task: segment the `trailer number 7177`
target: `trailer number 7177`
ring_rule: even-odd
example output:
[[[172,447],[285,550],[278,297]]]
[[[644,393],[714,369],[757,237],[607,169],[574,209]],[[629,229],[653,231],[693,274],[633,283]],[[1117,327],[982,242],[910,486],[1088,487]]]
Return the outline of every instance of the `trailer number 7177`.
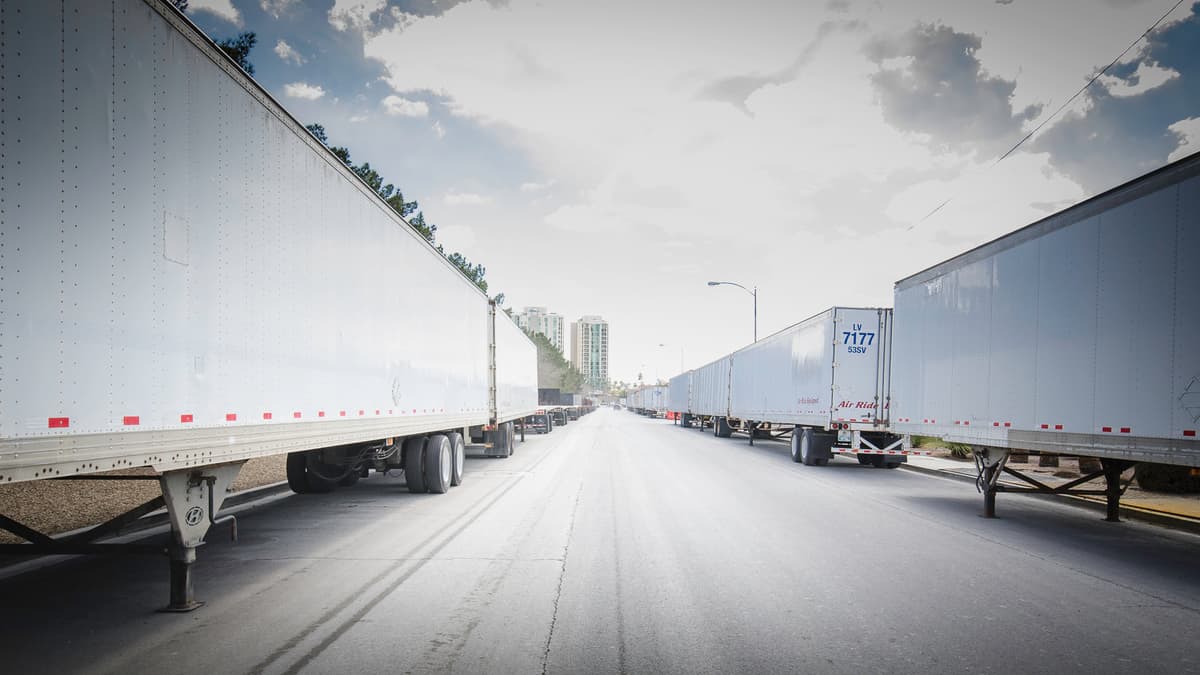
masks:
[[[873,345],[873,341],[875,336],[875,332],[864,332],[862,329],[862,324],[852,324],[852,331],[842,331],[843,339],[843,344],[847,346],[847,352],[852,354],[857,353],[861,354],[866,353],[868,347]]]

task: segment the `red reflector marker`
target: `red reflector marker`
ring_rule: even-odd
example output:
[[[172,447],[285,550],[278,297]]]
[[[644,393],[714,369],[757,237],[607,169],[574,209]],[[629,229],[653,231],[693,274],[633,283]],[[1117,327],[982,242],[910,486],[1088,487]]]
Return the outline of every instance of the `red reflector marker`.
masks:
[[[127,426],[136,426],[140,424],[140,420],[139,416],[123,416],[123,424]]]
[[[1120,430],[1121,433],[1131,433],[1131,428],[1127,427],[1122,427]]]
[[[1059,424],[1056,424],[1055,427],[1056,430],[1061,430],[1063,429],[1063,425]]]
[[[1189,437],[1195,437],[1196,435],[1196,431],[1194,430],[1184,430],[1182,435]]]
[[[195,420],[192,414],[181,414],[180,419],[180,423],[191,423]]]
[[[325,411],[321,410],[323,411],[318,411],[318,417],[325,417]]]
[[[1049,429],[1049,425],[1047,424],[1042,424],[1040,425],[1041,429]]]
[[[339,412],[339,414],[341,417],[345,417],[346,416],[346,412],[347,411],[343,410]]]
[[[999,427],[1000,426],[999,422],[993,422],[993,426],[995,427]]]
[[[298,419],[302,418],[302,413],[298,411],[293,413],[293,418]]]
[[[1011,427],[1011,422],[1005,422],[1003,426],[1006,427]]]
[[[237,415],[234,413],[230,413],[226,414],[225,418],[227,422],[233,422],[237,420]]]
[[[270,412],[264,412],[261,417],[265,420],[270,420],[273,418],[273,414]]]
[[[363,410],[359,410],[358,413],[359,416],[363,416],[365,414]]]
[[[69,428],[69,417],[53,417],[48,419],[48,428]]]
[[[1110,427],[1104,426],[1106,427],[1102,427],[1102,432],[1108,433],[1112,432],[1112,427]]]

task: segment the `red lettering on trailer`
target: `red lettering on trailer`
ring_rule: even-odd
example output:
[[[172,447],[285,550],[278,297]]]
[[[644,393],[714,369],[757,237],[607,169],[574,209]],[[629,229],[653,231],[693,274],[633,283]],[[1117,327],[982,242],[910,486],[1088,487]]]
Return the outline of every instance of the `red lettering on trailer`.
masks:
[[[193,423],[194,419],[192,414],[181,414],[180,419],[180,423]]]
[[[48,428],[69,428],[69,417],[52,417],[48,419]]]

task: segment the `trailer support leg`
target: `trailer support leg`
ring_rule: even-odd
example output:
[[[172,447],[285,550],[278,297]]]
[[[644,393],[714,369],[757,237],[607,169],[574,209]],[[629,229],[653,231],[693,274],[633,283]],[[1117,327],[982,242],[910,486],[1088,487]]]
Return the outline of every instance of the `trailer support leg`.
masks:
[[[195,600],[192,578],[192,566],[196,559],[196,548],[183,546],[173,540],[169,546],[170,594],[169,604],[160,610],[161,612],[176,613],[189,612],[205,604]]]
[[[1124,471],[1134,464],[1126,460],[1102,458],[1100,460],[1106,483],[1105,495],[1106,499],[1106,522],[1120,522],[1119,511],[1119,502],[1124,490],[1121,484],[1121,476]]]
[[[749,440],[749,445],[753,446],[756,427],[756,423],[752,421],[747,421],[746,424]]]
[[[229,522],[233,525],[233,536],[236,542],[236,525],[230,517],[216,517],[227,492],[244,461],[195,469],[184,469],[164,472],[159,478],[171,525],[169,548],[170,592],[169,604],[161,612],[189,612],[204,604],[195,600],[192,579],[192,566],[196,560],[196,548],[201,545],[211,525]]]
[[[996,518],[995,508],[996,494],[1002,488],[998,484],[998,480],[1005,467],[1009,455],[1007,451],[995,448],[976,448],[973,453],[978,473],[976,481],[977,489],[984,495],[984,509],[983,518]]]

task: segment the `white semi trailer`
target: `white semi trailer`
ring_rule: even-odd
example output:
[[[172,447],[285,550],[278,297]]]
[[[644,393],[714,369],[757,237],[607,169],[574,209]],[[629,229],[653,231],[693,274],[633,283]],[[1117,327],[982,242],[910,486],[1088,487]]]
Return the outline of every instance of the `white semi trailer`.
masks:
[[[792,459],[807,465],[824,465],[835,454],[855,454],[859,462],[885,468],[895,468],[914,452],[904,447],[903,439],[892,430],[890,412],[890,370],[891,309],[834,307],[752,344],[696,371],[692,378],[691,405],[685,420],[709,420],[716,436],[727,437],[736,432],[746,432],[752,444],[755,436],[790,436]]]
[[[3,547],[6,554],[114,552],[94,539],[166,504],[172,531],[167,547],[128,547],[127,552],[168,552],[171,574],[169,610],[194,609],[190,566],[234,478],[249,458],[288,453],[288,481],[297,492],[323,491],[353,482],[371,469],[403,471],[410,491],[444,492],[462,479],[464,434],[485,435],[496,455],[510,452],[514,420],[536,410],[536,349],[517,327],[320,142],[170,4],[156,0],[84,1],[5,0],[0,32],[0,124],[5,138],[0,162],[0,482],[93,478],[99,472],[152,466],[163,496],[87,533],[57,541],[1,515],[0,526],[33,542]]]
[[[895,284],[894,421],[901,432],[930,435],[974,446],[986,516],[994,516],[997,491],[1025,491],[1106,495],[1109,520],[1117,520],[1122,472],[1139,461],[1200,468],[1200,225],[1200,155],[1193,155],[902,280]],[[1006,465],[1013,450],[1097,457],[1103,470],[1051,489]],[[1007,487],[997,481],[1002,471],[1027,481],[1028,488]],[[1100,475],[1107,481],[1104,490],[1075,489]]]

